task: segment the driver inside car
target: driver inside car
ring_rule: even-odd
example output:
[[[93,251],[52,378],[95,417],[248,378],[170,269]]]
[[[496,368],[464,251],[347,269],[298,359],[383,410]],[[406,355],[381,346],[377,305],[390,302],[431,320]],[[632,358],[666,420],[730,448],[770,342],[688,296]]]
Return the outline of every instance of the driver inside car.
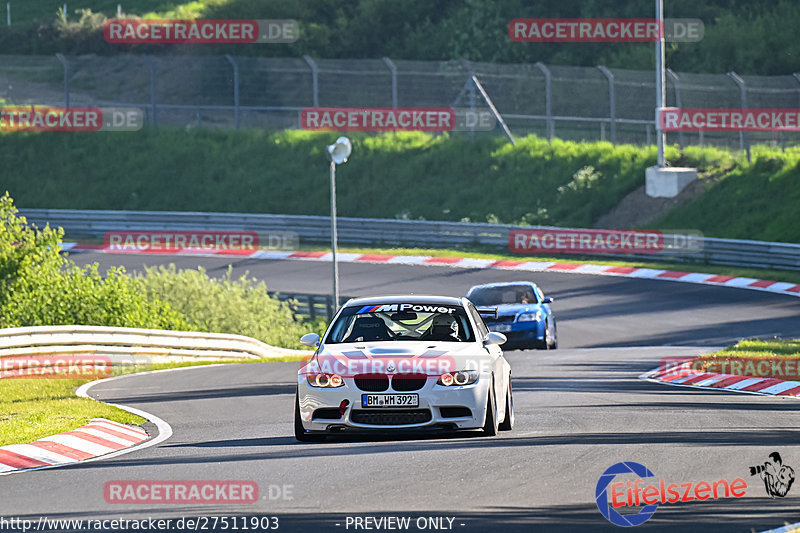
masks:
[[[445,314],[439,314],[434,317],[430,327],[421,338],[425,340],[442,341],[461,341],[459,334],[459,327],[456,319],[449,315]]]

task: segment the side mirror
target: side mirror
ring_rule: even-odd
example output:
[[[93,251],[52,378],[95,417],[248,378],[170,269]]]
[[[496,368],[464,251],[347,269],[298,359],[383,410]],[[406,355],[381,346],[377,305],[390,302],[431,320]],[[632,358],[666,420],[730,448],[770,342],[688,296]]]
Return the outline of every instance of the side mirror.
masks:
[[[503,344],[507,341],[507,337],[501,333],[492,331],[487,334],[483,341],[484,345],[499,345]]]
[[[302,336],[300,340],[300,343],[306,346],[313,347],[315,348],[319,346],[320,342],[320,338],[318,334],[314,333],[309,333]]]
[[[551,297],[546,297],[543,299],[543,303],[550,303],[554,301],[555,300]]]

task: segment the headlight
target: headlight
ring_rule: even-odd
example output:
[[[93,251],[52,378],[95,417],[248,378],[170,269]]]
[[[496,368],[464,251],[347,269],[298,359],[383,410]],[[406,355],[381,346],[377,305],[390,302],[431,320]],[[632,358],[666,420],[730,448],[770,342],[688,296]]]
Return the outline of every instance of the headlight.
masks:
[[[537,321],[542,321],[542,314],[541,309],[535,313],[525,313],[518,315],[517,322]]]
[[[308,375],[307,380],[308,384],[313,387],[324,388],[335,388],[342,387],[344,384],[342,377],[340,375],[323,373],[323,374]]]
[[[469,371],[461,371],[442,374],[436,383],[444,386],[460,386],[474,384],[478,378],[478,371]]]

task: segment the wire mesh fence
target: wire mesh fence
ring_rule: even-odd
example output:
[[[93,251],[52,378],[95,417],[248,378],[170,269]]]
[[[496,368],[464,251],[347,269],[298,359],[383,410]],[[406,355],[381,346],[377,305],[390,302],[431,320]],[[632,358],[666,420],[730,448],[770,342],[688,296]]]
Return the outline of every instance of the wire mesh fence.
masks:
[[[495,64],[464,61],[418,61],[383,59],[335,59],[210,56],[143,56],[135,55],[63,57],[57,56],[0,56],[0,98],[8,104],[67,106],[141,106],[150,126],[281,129],[300,127],[300,111],[307,107],[458,107],[484,110],[487,104],[471,81],[473,74],[515,135],[535,134],[573,140],[605,140],[616,143],[651,144],[655,141],[654,115],[655,99],[655,73],[651,71],[531,64]],[[686,108],[800,108],[800,74],[781,76],[739,76],[734,73],[721,74],[667,72],[667,105]],[[668,133],[668,142],[683,145],[713,144],[742,149],[754,142],[783,146],[800,144],[800,133],[783,132],[775,133]],[[501,128],[476,134],[503,135]]]

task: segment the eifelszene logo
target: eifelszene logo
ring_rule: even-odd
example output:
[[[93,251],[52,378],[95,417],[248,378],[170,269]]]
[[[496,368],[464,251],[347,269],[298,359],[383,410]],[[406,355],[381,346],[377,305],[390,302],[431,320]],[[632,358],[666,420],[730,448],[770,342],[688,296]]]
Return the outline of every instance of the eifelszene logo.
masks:
[[[638,526],[650,519],[660,504],[699,501],[724,498],[740,498],[745,496],[747,485],[744,479],[739,478],[729,481],[722,479],[711,482],[707,481],[676,483],[668,483],[664,478],[660,478],[645,485],[644,478],[655,478],[655,474],[642,464],[631,462],[620,462],[609,467],[599,478],[596,487],[595,498],[598,508],[603,516],[613,524],[624,527]],[[632,481],[630,476],[625,480],[614,481],[619,476],[631,474],[637,478]],[[627,508],[636,512],[622,515],[617,509]],[[788,473],[784,470],[784,478],[788,480]]]

